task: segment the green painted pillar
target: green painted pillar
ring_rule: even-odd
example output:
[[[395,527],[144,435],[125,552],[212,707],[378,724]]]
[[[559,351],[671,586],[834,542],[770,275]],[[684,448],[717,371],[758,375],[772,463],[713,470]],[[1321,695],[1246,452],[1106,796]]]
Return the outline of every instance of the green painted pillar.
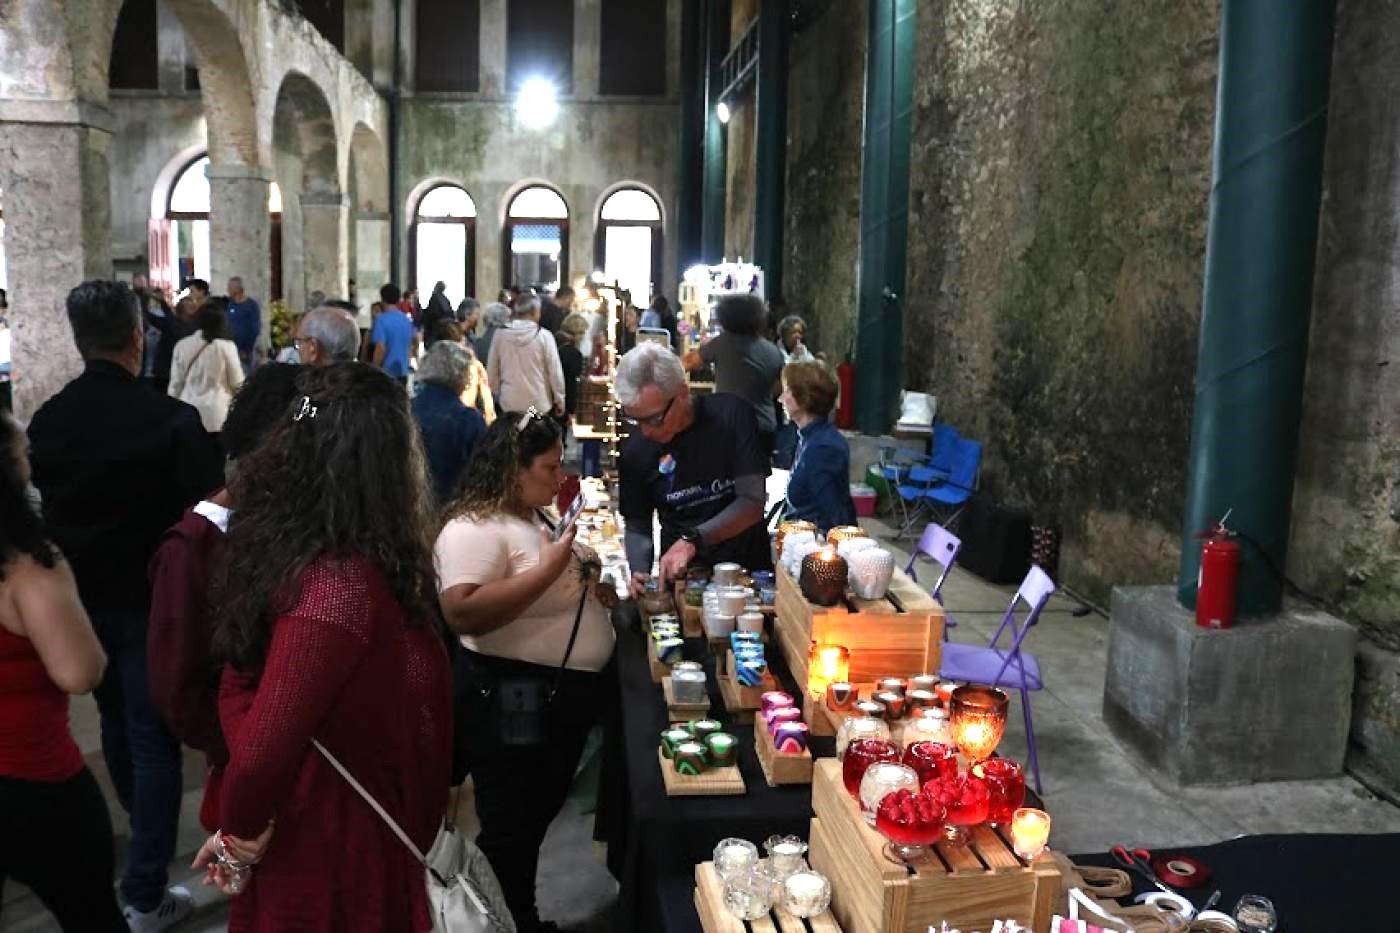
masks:
[[[908,233],[909,177],[913,100],[915,0],[870,0],[866,84],[865,129],[862,158],[862,187],[857,330],[855,344],[856,384],[856,425],[861,432],[872,434],[887,432],[897,418],[899,393],[903,382],[903,316]]]
[[[717,263],[723,255],[725,240],[725,204],[727,161],[727,138],[725,128],[716,115],[716,105],[722,89],[719,67],[729,49],[730,35],[730,0],[706,0],[705,100],[702,214],[702,249],[706,263]]]
[[[681,99],[680,154],[676,225],[678,267],[673,281],[680,281],[686,269],[704,260],[701,240],[704,155],[703,143],[706,114],[706,99],[705,64],[707,60],[705,41],[706,34],[703,4],[685,3],[682,9],[681,69],[679,94]]]
[[[754,261],[764,270],[767,299],[772,300],[782,298],[783,275],[784,207],[785,203],[789,21],[787,0],[761,0],[759,15],[759,57],[757,82],[756,175],[754,244],[755,250]]]
[[[1213,178],[1178,598],[1187,609],[1195,606],[1201,543],[1193,537],[1231,509],[1230,525],[1244,536],[1236,607],[1241,615],[1263,614],[1279,609],[1288,538],[1320,204],[1335,0],[1224,0],[1222,7]]]

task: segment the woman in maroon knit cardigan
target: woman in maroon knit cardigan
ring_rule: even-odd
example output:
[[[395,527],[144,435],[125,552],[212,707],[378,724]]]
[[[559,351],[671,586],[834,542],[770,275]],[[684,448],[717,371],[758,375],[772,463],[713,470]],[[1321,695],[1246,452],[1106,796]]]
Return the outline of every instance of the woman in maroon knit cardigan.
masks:
[[[227,572],[216,597],[215,650],[228,659],[220,690],[220,714],[231,757],[222,784],[221,829],[225,855],[239,863],[256,863],[233,900],[229,931],[421,931],[430,929],[422,866],[311,744],[317,738],[389,812],[423,851],[431,845],[446,808],[451,747],[450,674],[436,602],[424,465],[403,389],[374,368],[346,363],[302,373],[289,415],[241,465],[232,490],[239,507],[230,522]],[[234,875],[215,856],[217,835],[202,848],[195,867],[207,867],[209,880],[232,894]]]

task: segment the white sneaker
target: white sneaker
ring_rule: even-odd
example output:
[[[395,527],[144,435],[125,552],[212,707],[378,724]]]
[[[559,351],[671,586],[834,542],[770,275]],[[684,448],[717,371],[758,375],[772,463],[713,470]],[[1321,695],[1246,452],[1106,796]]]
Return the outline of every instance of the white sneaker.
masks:
[[[125,907],[124,916],[132,933],[157,933],[174,928],[189,918],[194,913],[194,905],[191,893],[184,886],[172,886],[167,891],[161,903],[154,909],[148,912],[142,912],[131,906]]]

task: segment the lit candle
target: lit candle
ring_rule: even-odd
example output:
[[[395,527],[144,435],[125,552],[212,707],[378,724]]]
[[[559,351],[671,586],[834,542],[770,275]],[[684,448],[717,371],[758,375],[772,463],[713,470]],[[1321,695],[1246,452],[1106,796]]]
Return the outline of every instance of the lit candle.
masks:
[[[910,689],[919,689],[931,691],[935,690],[939,682],[939,678],[933,674],[918,674],[910,677],[908,685]]]
[[[721,732],[723,728],[721,722],[711,719],[692,720],[688,726],[690,733],[698,740],[703,741],[710,735]]]
[[[831,896],[831,885],[824,875],[806,869],[790,875],[784,882],[784,891],[783,904],[787,911],[798,918],[809,918],[822,913],[829,907]]]
[[[885,715],[886,711],[884,704],[874,700],[859,701],[855,705],[856,709],[863,715],[869,717],[883,719]]]
[[[896,721],[903,717],[906,705],[906,698],[900,693],[888,689],[875,694],[874,699],[885,706],[885,718],[890,721]]]
[[[940,704],[936,694],[931,690],[917,688],[908,690],[906,695],[911,711],[918,711],[935,708]]]
[[[808,849],[799,837],[789,836],[771,836],[763,845],[769,856],[769,866],[778,877],[784,879],[801,867],[801,859]]]
[[[887,677],[879,679],[876,686],[877,691],[884,692],[894,692],[904,697],[907,687],[906,682],[903,678],[895,677]]]
[[[680,743],[675,749],[672,756],[673,765],[677,774],[694,776],[699,774],[705,770],[707,751],[705,745],[695,741]]]
[[[692,740],[692,735],[687,729],[676,727],[665,729],[661,734],[661,749],[664,757],[669,758],[673,756],[675,748],[680,744]]]
[[[1052,818],[1044,811],[1033,808],[1020,808],[1015,811],[1011,825],[1011,831],[1013,848],[1018,856],[1027,861],[1032,861],[1041,855],[1047,844]]]
[[[787,707],[774,709],[767,718],[766,722],[771,735],[776,737],[779,725],[785,723],[798,722],[802,720],[802,714],[800,710],[794,707]]]
[[[758,863],[758,849],[752,842],[736,838],[726,838],[716,845],[713,855],[713,861],[716,872],[723,881],[746,871]]]
[[[809,650],[808,671],[808,691],[814,697],[819,697],[826,691],[831,683],[849,681],[849,650],[843,645],[820,643],[813,643]]]

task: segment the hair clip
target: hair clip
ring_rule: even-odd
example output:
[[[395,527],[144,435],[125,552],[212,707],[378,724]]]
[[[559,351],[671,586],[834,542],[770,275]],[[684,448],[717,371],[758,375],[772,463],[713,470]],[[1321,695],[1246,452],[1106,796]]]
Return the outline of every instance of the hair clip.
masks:
[[[530,406],[517,422],[516,429],[517,433],[522,432],[528,426],[532,419],[542,417],[534,406]]]
[[[293,416],[293,420],[298,422],[308,417],[314,419],[318,411],[318,406],[313,405],[309,396],[303,396],[299,410]]]

